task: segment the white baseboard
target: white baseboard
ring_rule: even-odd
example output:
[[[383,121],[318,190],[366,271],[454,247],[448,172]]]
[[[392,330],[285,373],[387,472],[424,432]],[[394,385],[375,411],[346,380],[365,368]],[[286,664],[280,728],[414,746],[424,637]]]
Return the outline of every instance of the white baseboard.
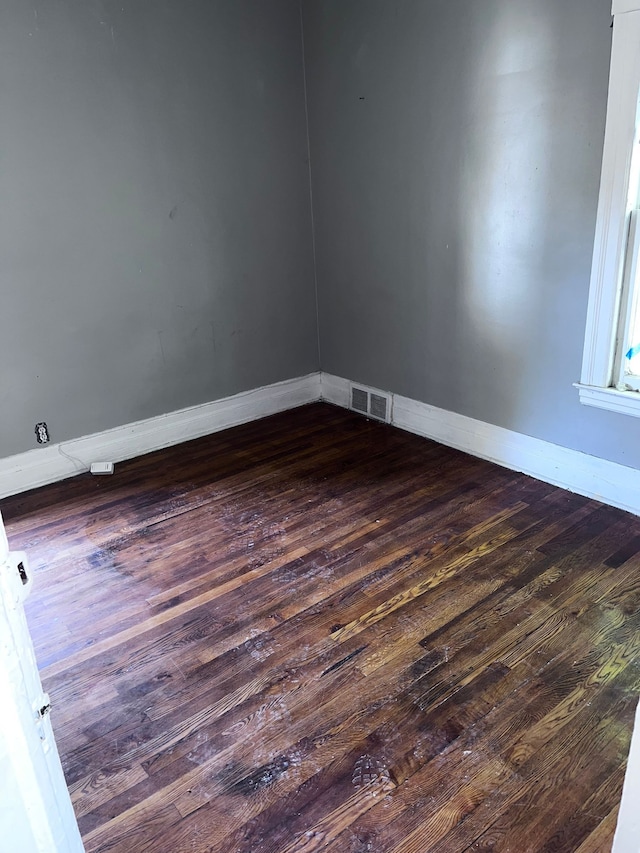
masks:
[[[341,378],[324,372],[321,372],[321,400],[326,401],[345,408],[350,408],[350,389],[351,385],[350,381]]]
[[[640,515],[640,474],[638,470],[528,436],[392,393],[391,422],[394,426],[436,441],[552,484]],[[348,407],[350,381],[323,373],[321,380],[322,398],[339,406]]]
[[[55,445],[51,445],[0,460],[0,498],[64,479],[88,470],[92,461],[118,462],[321,399],[349,409],[351,381],[326,373],[315,373],[307,376],[277,383],[212,402],[188,408]],[[640,515],[640,471],[394,394],[389,394],[391,401],[391,423],[395,426],[569,490]]]
[[[0,498],[64,479],[89,470],[91,462],[100,461],[118,462],[296,407],[320,399],[320,373],[315,373],[304,377],[283,381],[212,402],[187,408],[76,439],[32,450],[0,460]]]

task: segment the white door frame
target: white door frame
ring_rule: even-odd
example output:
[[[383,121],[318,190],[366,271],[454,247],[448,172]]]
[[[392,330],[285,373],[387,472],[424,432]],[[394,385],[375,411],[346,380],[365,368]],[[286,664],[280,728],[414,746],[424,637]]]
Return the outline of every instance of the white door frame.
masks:
[[[27,556],[20,552],[10,552],[2,519],[0,514],[0,695],[3,699],[0,703],[0,837],[7,850],[14,850],[23,853],[83,853],[84,850],[56,746],[51,725],[48,696],[43,693],[23,604],[31,585]]]
[[[636,711],[635,722],[625,777],[622,798],[613,846],[612,853],[640,853],[640,703]]]

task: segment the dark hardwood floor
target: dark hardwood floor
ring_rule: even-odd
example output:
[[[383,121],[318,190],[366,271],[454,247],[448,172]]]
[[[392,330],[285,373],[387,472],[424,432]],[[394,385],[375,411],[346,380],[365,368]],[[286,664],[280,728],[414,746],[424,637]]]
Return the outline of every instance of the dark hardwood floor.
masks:
[[[64,767],[87,850],[168,853],[409,853],[481,851],[601,853],[611,846],[640,680],[640,519],[328,405],[316,404],[118,465],[112,478],[84,476],[0,502],[13,548],[28,550],[36,582],[27,610]]]

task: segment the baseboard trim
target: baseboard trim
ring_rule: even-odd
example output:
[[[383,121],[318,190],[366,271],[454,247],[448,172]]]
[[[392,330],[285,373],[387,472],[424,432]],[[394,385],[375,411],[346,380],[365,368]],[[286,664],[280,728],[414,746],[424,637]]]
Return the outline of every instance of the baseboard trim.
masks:
[[[208,403],[173,412],[80,438],[0,459],[0,499],[89,471],[91,461],[119,462],[321,399],[349,409],[351,381],[328,373],[314,373],[303,377],[287,380]],[[640,515],[640,471],[525,435],[379,389],[391,397],[391,425],[583,495]]]
[[[640,474],[638,470],[525,435],[392,393],[391,425],[436,441],[568,490],[640,515]],[[322,399],[340,406],[349,408],[349,380],[323,373],[321,380]]]
[[[321,378],[318,372],[306,376],[280,382],[204,404],[191,407],[87,436],[0,459],[0,498],[5,497],[65,479],[89,470],[90,464],[96,461],[120,462],[141,455],[318,400],[321,395]]]

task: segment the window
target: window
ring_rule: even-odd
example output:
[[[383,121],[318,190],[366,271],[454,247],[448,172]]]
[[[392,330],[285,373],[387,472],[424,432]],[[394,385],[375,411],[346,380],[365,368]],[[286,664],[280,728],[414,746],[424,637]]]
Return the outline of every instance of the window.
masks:
[[[614,27],[605,136],[582,373],[578,387],[582,403],[640,416],[640,0],[613,0]]]
[[[636,205],[630,212],[628,237],[626,251],[626,261],[622,280],[621,301],[617,335],[617,345],[614,366],[614,379],[617,389],[623,391],[640,391],[640,219],[640,211]],[[636,153],[640,145],[640,139],[636,144]]]

